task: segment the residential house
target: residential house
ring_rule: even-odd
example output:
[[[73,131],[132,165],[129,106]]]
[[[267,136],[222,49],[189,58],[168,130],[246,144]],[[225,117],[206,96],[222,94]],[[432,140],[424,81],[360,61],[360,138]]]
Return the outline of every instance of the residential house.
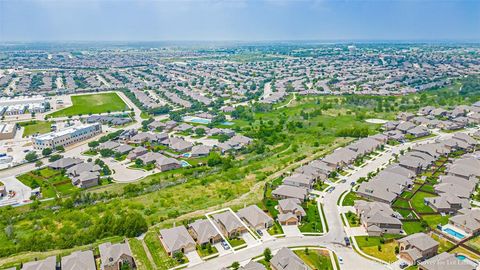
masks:
[[[278,210],[280,213],[277,218],[278,218],[278,222],[282,225],[297,225],[302,219],[302,218],[306,216],[306,212],[301,205],[301,201],[298,199],[291,198],[278,201]]]
[[[108,242],[99,245],[99,250],[101,261],[101,265],[100,270],[121,270],[122,265],[128,264],[131,268],[135,268],[135,262],[130,248],[128,243],[122,243],[112,244]]]
[[[419,263],[419,270],[474,270],[477,268],[466,262],[461,260],[455,256],[455,254],[444,252],[440,254],[429,259]]]
[[[196,145],[192,147],[190,154],[191,157],[197,157],[208,156],[212,148],[211,146],[203,145]]]
[[[66,157],[67,158],[62,158],[55,161],[49,164],[48,167],[52,168],[53,169],[60,170],[67,169],[75,165],[83,162],[83,160],[82,159]]]
[[[213,219],[216,221],[223,235],[228,238],[233,238],[241,235],[246,232],[247,232],[247,229],[234,214],[229,211],[226,211],[221,213],[215,214],[213,215]]]
[[[238,216],[242,219],[251,227],[256,230],[267,229],[272,226],[274,222],[272,218],[268,215],[256,205],[251,205],[241,209],[237,212]]]
[[[280,199],[294,198],[299,200],[304,201],[307,199],[308,191],[307,189],[303,188],[286,185],[281,185],[272,191],[272,195],[277,198]]]
[[[403,229],[402,228],[402,223],[399,218],[401,216],[391,208],[388,204],[379,202],[370,202],[359,200],[354,201],[354,206],[356,210],[356,214],[359,216],[361,223],[366,229],[370,236],[379,236],[385,234],[401,234]]]
[[[285,185],[289,185],[291,186],[304,188],[309,190],[313,188],[314,180],[314,178],[308,175],[295,173],[283,179],[283,184]]]
[[[160,230],[160,238],[161,242],[168,254],[168,255],[172,256],[176,253],[180,252],[183,253],[187,253],[193,251],[195,251],[196,247],[196,243],[192,237],[184,226],[178,226],[173,228]]]
[[[61,260],[61,269],[64,270],[96,270],[96,266],[94,256],[92,251],[90,250],[86,250],[88,251],[76,251],[67,256],[62,257]]]
[[[274,255],[270,261],[270,267],[274,270],[310,270],[310,267],[309,267],[292,251],[288,248],[287,247],[283,247]]]
[[[51,256],[43,260],[39,260],[30,262],[24,263],[21,269],[24,270],[56,270],[56,256]]]
[[[480,209],[461,209],[459,214],[449,218],[449,224],[459,228],[469,234],[473,235],[477,235],[480,231]]]
[[[181,162],[176,159],[167,157],[162,155],[162,156],[158,158],[155,162],[157,168],[161,171],[167,171],[181,168],[182,166]]]
[[[195,241],[200,245],[204,245],[208,243],[213,244],[220,242],[222,239],[222,237],[211,223],[211,222],[205,219],[199,219],[194,222],[188,226],[189,231]]]
[[[147,149],[141,146],[137,146],[139,147],[136,147],[132,150],[130,152],[127,156],[127,160],[128,159],[132,161],[143,155],[145,155],[148,151]]]
[[[440,244],[425,233],[416,233],[398,240],[399,252],[399,257],[407,261],[411,265],[415,265],[419,262],[423,261],[432,257],[436,255]]]

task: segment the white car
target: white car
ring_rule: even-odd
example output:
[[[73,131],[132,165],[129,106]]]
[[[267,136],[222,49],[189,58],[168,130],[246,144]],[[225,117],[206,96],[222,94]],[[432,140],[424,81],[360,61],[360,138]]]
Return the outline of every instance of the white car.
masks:
[[[343,264],[343,258],[339,256],[338,258],[339,264]]]

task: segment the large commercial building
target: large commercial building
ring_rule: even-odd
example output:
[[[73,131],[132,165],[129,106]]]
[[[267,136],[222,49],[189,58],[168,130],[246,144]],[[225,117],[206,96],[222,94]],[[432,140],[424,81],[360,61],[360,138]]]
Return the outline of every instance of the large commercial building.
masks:
[[[15,137],[16,131],[16,124],[2,123],[0,123],[0,140],[11,139]]]
[[[29,96],[9,97],[0,97],[0,114],[10,115],[14,115],[23,114],[27,111],[30,112],[40,113],[45,111],[45,107],[47,103],[46,98],[40,95],[33,96]]]
[[[100,123],[93,123],[91,124],[86,124],[78,126],[72,127],[58,131],[45,134],[33,138],[33,144],[35,149],[44,150],[42,149],[49,148],[53,149],[59,146],[66,146],[74,143],[79,142],[92,137],[102,132],[102,128]]]

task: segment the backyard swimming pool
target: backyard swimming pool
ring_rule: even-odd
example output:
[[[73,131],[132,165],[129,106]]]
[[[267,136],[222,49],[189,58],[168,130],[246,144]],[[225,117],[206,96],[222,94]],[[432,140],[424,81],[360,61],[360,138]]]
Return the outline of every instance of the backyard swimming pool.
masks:
[[[191,116],[187,116],[183,118],[183,121],[193,123],[202,124],[206,125],[210,123],[211,123],[211,119],[202,118],[198,117]],[[229,126],[235,124],[231,122],[223,122],[222,125],[227,125]]]
[[[443,229],[445,230],[443,231],[447,233],[454,237],[458,238],[459,239],[463,239],[465,236],[462,234],[450,228]]]

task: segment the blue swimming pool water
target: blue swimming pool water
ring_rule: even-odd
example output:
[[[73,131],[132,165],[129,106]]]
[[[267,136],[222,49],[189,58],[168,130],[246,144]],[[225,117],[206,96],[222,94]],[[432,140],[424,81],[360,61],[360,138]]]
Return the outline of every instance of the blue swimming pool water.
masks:
[[[208,124],[212,121],[210,119],[198,118],[193,118],[189,120],[189,122],[203,124]]]
[[[448,229],[444,229],[444,233],[445,232],[459,239],[463,239],[465,236],[462,234],[450,228],[446,228]]]
[[[464,261],[466,258],[466,256],[462,255],[457,255],[456,258],[462,261]]]
[[[191,165],[186,161],[182,160],[181,162],[181,166],[183,167],[187,167]]]

